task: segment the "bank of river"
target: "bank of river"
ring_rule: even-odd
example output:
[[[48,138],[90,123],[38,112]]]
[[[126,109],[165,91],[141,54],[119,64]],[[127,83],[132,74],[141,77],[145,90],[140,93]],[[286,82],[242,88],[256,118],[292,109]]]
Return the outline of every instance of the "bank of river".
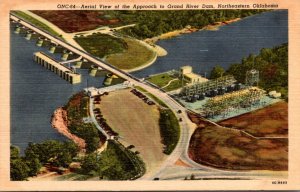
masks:
[[[11,129],[11,144],[15,145],[24,150],[28,143],[29,142],[40,142],[49,139],[65,140],[66,138],[51,127],[51,117],[54,111],[59,107],[65,105],[71,95],[80,91],[87,86],[92,86],[101,87],[104,77],[99,77],[95,78],[88,75],[88,70],[77,70],[83,75],[82,83],[75,85],[70,84],[52,72],[42,67],[33,61],[33,53],[37,51],[43,51],[51,55],[46,48],[36,47],[34,41],[27,41],[24,37],[24,35],[18,35],[13,32],[13,28],[11,28],[11,59],[10,63],[11,75],[11,86],[10,90],[11,100]]]
[[[233,23],[219,27],[219,30],[203,30],[196,32],[185,34],[168,39],[158,41],[157,44],[167,50],[168,54],[164,57],[158,57],[155,63],[148,67],[140,71],[132,72],[132,74],[138,77],[146,77],[148,75],[176,69],[184,65],[189,65],[193,66],[195,72],[209,75],[212,68],[216,65],[220,65],[225,68],[228,68],[231,64],[240,62],[243,57],[247,57],[251,53],[256,54],[263,48],[268,48],[279,45],[288,41],[288,12],[285,10],[277,10],[248,17]]]

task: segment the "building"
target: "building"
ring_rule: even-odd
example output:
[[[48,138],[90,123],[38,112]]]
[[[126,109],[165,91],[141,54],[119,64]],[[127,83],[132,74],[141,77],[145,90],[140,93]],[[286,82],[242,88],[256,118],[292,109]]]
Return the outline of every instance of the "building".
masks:
[[[190,66],[184,66],[180,68],[180,74],[181,78],[182,78],[190,83],[194,84],[195,83],[205,82],[209,80],[205,78],[200,75],[197,74],[192,72],[192,67]]]
[[[81,82],[81,75],[77,73],[76,73],[59,62],[42,52],[38,52],[34,53],[34,60],[39,64],[58,75],[60,77],[72,84],[76,84]]]

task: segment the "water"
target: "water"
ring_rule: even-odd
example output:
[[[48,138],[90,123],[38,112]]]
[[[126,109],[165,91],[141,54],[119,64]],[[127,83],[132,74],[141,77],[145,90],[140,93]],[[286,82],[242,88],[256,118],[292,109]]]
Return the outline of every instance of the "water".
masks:
[[[86,87],[86,79],[88,79],[88,85],[91,86],[101,87],[104,79],[104,77],[99,77],[95,78],[88,75],[88,70],[76,70],[82,74],[82,84],[73,85],[64,80],[54,73],[44,68],[35,62],[33,60],[33,53],[37,51],[43,51],[53,57],[60,58],[61,54],[54,55],[48,52],[48,48],[35,46],[35,41],[31,40],[29,41],[25,39],[23,34],[16,35],[11,27],[11,91],[11,144],[18,146],[23,151],[29,142],[40,142],[49,139],[65,140],[65,137],[52,128],[50,124],[51,117],[55,109],[66,104],[70,96],[82,90]]]
[[[262,48],[269,48],[288,42],[288,10],[278,10],[276,11],[268,12],[252,16],[226,26],[222,26],[218,31],[201,31],[189,34],[185,34],[171,39],[162,40],[157,43],[162,47],[167,50],[168,55],[164,57],[159,57],[155,63],[147,68],[140,71],[134,72],[132,74],[138,77],[145,77],[151,74],[167,71],[174,69],[178,69],[182,66],[187,65],[193,66],[194,72],[209,75],[212,68],[216,65],[220,65],[226,69],[233,63],[239,63],[243,57],[246,57],[250,54],[258,54]]]

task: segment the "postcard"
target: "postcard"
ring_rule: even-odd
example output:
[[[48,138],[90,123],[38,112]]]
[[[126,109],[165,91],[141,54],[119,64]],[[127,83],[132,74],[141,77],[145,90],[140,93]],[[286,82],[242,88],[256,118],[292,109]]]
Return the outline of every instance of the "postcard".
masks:
[[[299,78],[299,28],[299,1],[268,0],[264,1],[197,1],[193,0],[140,2],[136,1],[54,1],[48,2],[33,0],[24,2],[11,0],[2,2],[1,23],[1,121],[0,189],[6,191],[84,191],[199,190],[295,190],[300,188],[299,143]]]

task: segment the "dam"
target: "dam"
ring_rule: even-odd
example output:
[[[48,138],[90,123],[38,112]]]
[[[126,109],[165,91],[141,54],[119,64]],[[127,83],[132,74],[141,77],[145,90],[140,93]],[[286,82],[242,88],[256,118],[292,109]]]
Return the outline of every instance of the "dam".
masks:
[[[36,52],[33,57],[36,62],[46,68],[50,70],[59,76],[67,81],[72,84],[76,84],[81,82],[81,75],[73,71],[65,66],[54,59],[42,52]]]

